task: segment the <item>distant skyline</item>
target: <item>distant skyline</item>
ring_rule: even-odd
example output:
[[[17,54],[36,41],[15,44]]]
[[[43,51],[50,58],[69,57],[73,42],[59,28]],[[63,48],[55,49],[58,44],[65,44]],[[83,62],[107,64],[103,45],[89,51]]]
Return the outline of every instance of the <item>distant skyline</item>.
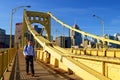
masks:
[[[32,7],[26,9],[31,11],[46,12],[50,12],[59,19],[65,23],[71,26],[72,26],[75,24],[77,24],[81,30],[82,30],[89,33],[97,35],[102,36],[102,26],[100,21],[96,18],[92,16],[94,14],[100,17],[104,20],[104,26],[105,34],[109,34],[114,35],[114,33],[120,33],[119,30],[120,32],[120,1],[118,0],[23,0],[17,1],[19,0],[15,0],[12,2],[7,1],[9,0],[3,0],[5,1],[1,1],[0,6],[0,12],[1,10],[0,17],[0,28],[5,29],[7,34],[10,34],[10,20],[11,10],[19,6],[25,6],[29,5]],[[54,21],[52,21],[51,25],[52,30],[52,34],[61,35],[64,33],[64,35],[68,34],[68,29],[63,29],[59,24]],[[17,10],[13,16],[13,35],[15,32],[15,24],[19,22],[22,22],[23,13],[23,9],[22,8],[18,10]],[[55,32],[57,31],[58,33]],[[56,30],[57,29],[59,30]]]

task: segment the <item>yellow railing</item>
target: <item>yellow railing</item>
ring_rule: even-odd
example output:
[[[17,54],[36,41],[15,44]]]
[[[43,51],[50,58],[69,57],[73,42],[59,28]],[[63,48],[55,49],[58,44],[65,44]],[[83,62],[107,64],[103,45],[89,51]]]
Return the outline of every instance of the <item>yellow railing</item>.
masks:
[[[0,79],[2,79],[4,75],[4,74],[8,69],[9,65],[12,61],[15,55],[16,51],[16,49],[14,48],[10,48],[12,49],[1,49],[0,52]]]
[[[82,48],[80,49],[80,48],[79,49],[75,49],[75,48],[68,48],[68,49],[66,49],[68,52],[71,53],[71,55],[76,55],[77,57],[78,55],[98,56],[98,57],[110,57],[115,59],[115,58],[120,58],[120,49],[109,48],[109,49],[93,49],[93,48],[86,48],[86,49],[83,49]],[[69,55],[70,55],[70,54]]]

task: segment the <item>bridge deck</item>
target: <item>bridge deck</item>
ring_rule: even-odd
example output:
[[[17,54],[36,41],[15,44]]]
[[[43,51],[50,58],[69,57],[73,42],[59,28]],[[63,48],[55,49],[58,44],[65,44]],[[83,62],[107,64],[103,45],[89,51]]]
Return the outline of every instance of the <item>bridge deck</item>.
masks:
[[[18,51],[18,52],[17,56],[18,54],[16,61],[17,59],[16,64],[16,78],[15,76],[16,79],[14,80],[57,80],[55,79],[60,80],[74,80],[72,77],[71,79],[69,75],[69,78],[66,74],[65,76],[65,72],[64,74],[60,73],[62,74],[58,73],[52,69],[47,66],[46,67],[43,63],[35,61],[34,62],[35,76],[33,77],[30,75],[26,75],[25,68],[25,60],[23,55],[21,51]]]

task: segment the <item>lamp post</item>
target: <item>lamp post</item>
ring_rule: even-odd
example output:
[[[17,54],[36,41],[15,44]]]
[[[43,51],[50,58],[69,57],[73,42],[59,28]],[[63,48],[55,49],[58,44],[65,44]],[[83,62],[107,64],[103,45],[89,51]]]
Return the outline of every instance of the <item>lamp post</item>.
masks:
[[[99,21],[100,19],[100,21],[102,25],[102,34],[104,38],[104,20],[100,17],[94,14],[93,17],[96,17]],[[103,38],[103,46],[104,48],[104,43],[105,43]]]
[[[94,14],[93,17],[95,17],[101,21],[102,27],[102,34],[104,37],[104,20],[100,17]]]
[[[10,21],[10,42],[9,47],[12,48],[12,27],[13,15],[16,11],[17,10],[21,8],[27,8],[25,7],[30,8],[32,6],[19,6],[17,7],[12,9]]]

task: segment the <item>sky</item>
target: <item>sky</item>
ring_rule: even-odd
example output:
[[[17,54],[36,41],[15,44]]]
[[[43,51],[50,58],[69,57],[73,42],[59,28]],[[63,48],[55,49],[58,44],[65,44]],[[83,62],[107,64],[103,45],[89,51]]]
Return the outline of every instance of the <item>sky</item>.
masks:
[[[97,18],[92,16],[95,14],[95,15],[100,17],[104,22],[104,33],[107,34],[114,35],[114,33],[120,33],[120,0],[17,0],[11,1],[11,2],[7,0],[2,0],[0,4],[0,28],[6,30],[6,34],[10,34],[10,24],[11,10],[19,6],[25,6],[29,5],[32,7],[30,8],[26,8],[29,12],[29,10],[31,11],[46,12],[50,12],[56,17],[65,23],[71,26],[72,26],[75,24],[77,24],[81,30],[82,30],[91,34],[93,34],[97,35],[102,36],[103,31],[102,29],[103,27],[101,22],[102,21]],[[61,25],[57,23],[53,20],[51,20],[51,30],[52,30],[51,34],[56,34],[56,36],[61,34],[62,35],[68,35],[68,29],[65,28]],[[23,8],[17,9],[13,16],[13,27],[12,25],[13,32],[12,32],[14,35],[15,31],[15,24],[19,22],[22,22],[23,14]]]

